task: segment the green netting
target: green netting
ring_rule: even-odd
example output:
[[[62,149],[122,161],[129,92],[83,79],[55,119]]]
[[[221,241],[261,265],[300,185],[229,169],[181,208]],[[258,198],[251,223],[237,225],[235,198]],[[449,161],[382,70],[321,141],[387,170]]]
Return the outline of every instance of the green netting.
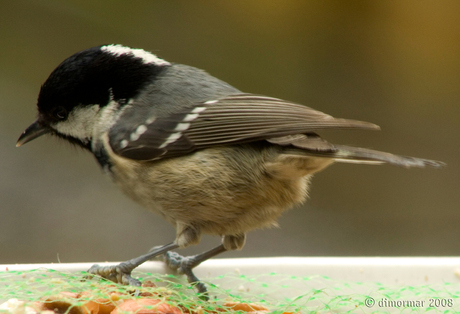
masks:
[[[177,307],[183,312],[191,313],[228,312],[235,311],[224,306],[230,302],[254,303],[267,307],[271,313],[296,312],[309,313],[460,313],[460,284],[445,283],[434,285],[406,286],[390,286],[376,283],[347,282],[334,280],[323,276],[304,277],[283,275],[275,273],[253,276],[231,273],[205,280],[209,288],[210,302],[200,299],[193,288],[185,282],[183,276],[162,275],[147,273],[135,273],[143,282],[152,281],[156,287],[143,287],[138,289],[111,283],[97,277],[90,279],[85,277],[86,273],[69,273],[43,269],[27,271],[12,271],[0,272],[0,304],[14,298],[25,302],[24,307],[37,301],[62,299],[74,306],[82,306],[89,301],[102,302],[101,300],[118,301],[128,299],[152,298],[152,294],[166,303]],[[69,298],[61,293],[64,292],[79,294],[79,298]],[[72,313],[70,307],[63,312]]]

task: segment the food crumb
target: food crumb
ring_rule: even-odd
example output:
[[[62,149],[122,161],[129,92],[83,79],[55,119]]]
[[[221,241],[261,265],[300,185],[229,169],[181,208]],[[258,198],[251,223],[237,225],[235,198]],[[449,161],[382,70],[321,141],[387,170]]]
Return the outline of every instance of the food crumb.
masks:
[[[13,298],[1,304],[0,305],[0,312],[7,311],[7,313],[16,314],[36,314],[37,312],[36,310],[31,307],[27,306],[25,306],[25,302],[19,300],[15,298]]]
[[[113,292],[113,293],[110,294],[110,300],[112,301],[116,301],[120,300],[120,298],[119,294]]]
[[[456,268],[454,271],[454,275],[459,278],[460,278],[460,268]]]

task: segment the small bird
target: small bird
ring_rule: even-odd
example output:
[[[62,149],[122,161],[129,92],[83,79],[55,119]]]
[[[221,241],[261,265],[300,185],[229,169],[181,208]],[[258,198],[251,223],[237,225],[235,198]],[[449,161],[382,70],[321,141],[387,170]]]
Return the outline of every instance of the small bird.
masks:
[[[76,53],[65,60],[52,72],[41,88],[38,98],[38,119],[27,128],[17,140],[18,147],[44,134],[51,134],[84,148],[93,154],[101,167],[128,196],[149,210],[157,213],[174,226],[177,232],[174,242],[153,249],[146,254],[114,266],[102,267],[96,264],[89,269],[89,273],[102,276],[115,282],[139,286],[140,282],[131,276],[132,270],[146,261],[162,255],[169,266],[186,275],[188,280],[206,298],[207,289],[193,273],[192,269],[205,260],[225,251],[243,249],[248,231],[274,225],[281,214],[290,208],[305,201],[310,180],[313,174],[336,162],[371,164],[386,163],[406,167],[442,167],[442,162],[403,156],[362,148],[331,144],[315,133],[324,129],[355,129],[378,130],[379,126],[366,122],[336,118],[303,105],[275,98],[245,93],[197,68],[168,62],[147,51],[114,44],[108,44],[90,48]],[[198,244],[203,234],[222,236],[222,244],[199,255],[184,257],[170,250]]]

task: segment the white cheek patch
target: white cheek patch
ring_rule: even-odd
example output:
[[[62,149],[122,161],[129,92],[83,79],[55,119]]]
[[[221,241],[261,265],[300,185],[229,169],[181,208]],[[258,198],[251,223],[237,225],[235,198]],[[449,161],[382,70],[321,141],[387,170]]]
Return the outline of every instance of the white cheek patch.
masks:
[[[132,102],[132,100],[129,100],[128,104],[124,107],[120,109],[119,103],[113,100],[105,106],[101,108],[98,114],[96,128],[94,131],[99,135],[104,132],[108,130],[114,124],[125,108],[127,108]]]
[[[159,66],[163,66],[170,65],[170,63],[164,60],[149,52],[142,49],[136,49],[124,46],[118,44],[116,45],[109,45],[101,47],[101,50],[109,53],[116,56],[125,55],[132,55],[136,58],[140,58],[146,64],[153,64]]]
[[[97,139],[110,129],[122,113],[129,105],[127,105],[121,109],[119,104],[115,101],[111,101],[105,106],[101,107],[97,105],[82,106],[84,105],[77,106],[70,112],[68,118],[64,121],[58,122],[51,126],[58,132],[58,133],[78,139],[87,144],[91,139]]]
[[[54,129],[59,133],[76,138],[84,142],[88,142],[91,138],[93,134],[93,130],[95,125],[97,121],[97,116],[100,109],[99,105],[93,105],[91,106],[78,106],[73,109],[69,114],[68,118],[64,121],[58,122],[53,125]]]

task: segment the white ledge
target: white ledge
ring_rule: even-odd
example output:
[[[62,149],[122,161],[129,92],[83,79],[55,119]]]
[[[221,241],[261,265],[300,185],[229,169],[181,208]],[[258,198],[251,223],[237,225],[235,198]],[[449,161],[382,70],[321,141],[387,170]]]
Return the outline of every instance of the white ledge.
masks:
[[[195,269],[196,276],[203,279],[215,277],[228,273],[236,273],[251,276],[268,274],[273,273],[298,276],[326,276],[334,280],[358,282],[378,282],[384,284],[411,285],[434,284],[447,282],[454,283],[460,283],[460,257],[271,257],[269,258],[252,258],[214,259],[204,262]],[[40,268],[46,268],[61,271],[84,271],[90,268],[94,263],[52,263],[50,264],[8,264],[0,265],[0,271],[22,271]],[[163,262],[154,261],[145,263],[136,269],[139,271],[164,274],[169,272]],[[113,265],[119,262],[111,262],[109,263],[97,263],[101,265]]]

